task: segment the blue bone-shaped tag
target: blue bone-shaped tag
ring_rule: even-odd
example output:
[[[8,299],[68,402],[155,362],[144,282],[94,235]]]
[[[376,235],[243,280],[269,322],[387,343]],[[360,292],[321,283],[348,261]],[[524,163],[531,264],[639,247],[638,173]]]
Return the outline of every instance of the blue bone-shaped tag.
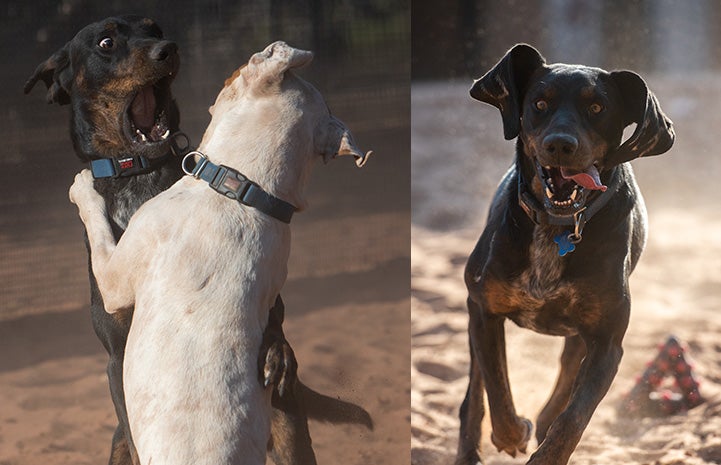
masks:
[[[565,255],[574,251],[576,247],[574,243],[570,241],[571,233],[567,231],[557,235],[553,239],[555,243],[560,247],[558,252],[561,257],[565,256]]]

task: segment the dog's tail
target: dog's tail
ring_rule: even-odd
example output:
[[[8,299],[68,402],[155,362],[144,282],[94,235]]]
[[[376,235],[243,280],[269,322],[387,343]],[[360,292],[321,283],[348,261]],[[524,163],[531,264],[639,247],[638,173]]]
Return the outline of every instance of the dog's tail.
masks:
[[[317,392],[298,381],[297,385],[299,397],[303,399],[308,417],[320,421],[332,423],[341,423],[358,424],[366,426],[369,430],[373,430],[373,422],[369,413],[363,408],[353,403],[327,396]]]

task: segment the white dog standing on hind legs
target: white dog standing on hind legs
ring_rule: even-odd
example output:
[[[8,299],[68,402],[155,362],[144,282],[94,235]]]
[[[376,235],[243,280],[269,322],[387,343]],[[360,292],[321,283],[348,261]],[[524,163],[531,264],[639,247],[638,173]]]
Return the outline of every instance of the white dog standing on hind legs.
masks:
[[[212,118],[194,160],[185,159],[184,166],[191,174],[145,204],[134,215],[123,238],[116,245],[106,216],[104,200],[95,192],[91,173],[86,170],[77,175],[69,194],[87,229],[93,268],[109,314],[135,306],[134,320],[127,342],[124,370],[126,403],[132,433],[142,465],[264,464],[270,428],[270,389],[262,387],[258,374],[258,354],[269,311],[286,279],[290,242],[289,215],[305,206],[304,189],[314,162],[321,156],[326,162],[338,155],[353,155],[360,167],[368,157],[354,146],[349,130],[329,112],[318,90],[288,71],[311,62],[313,53],[294,49],[279,41],[256,54],[227,81],[211,110]]]

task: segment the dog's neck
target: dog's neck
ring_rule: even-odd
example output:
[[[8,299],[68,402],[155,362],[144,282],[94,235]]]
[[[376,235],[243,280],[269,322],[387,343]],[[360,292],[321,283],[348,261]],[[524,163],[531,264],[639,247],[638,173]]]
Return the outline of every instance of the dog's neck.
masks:
[[[202,153],[213,163],[225,165],[238,171],[270,194],[295,206],[297,210],[304,210],[307,205],[304,194],[306,185],[316,157],[311,154],[313,151],[312,142],[291,127],[279,127],[274,124],[266,126],[259,123],[257,118],[248,117],[243,119],[233,117],[234,121],[230,125],[226,118],[215,125],[211,123],[198,149]]]

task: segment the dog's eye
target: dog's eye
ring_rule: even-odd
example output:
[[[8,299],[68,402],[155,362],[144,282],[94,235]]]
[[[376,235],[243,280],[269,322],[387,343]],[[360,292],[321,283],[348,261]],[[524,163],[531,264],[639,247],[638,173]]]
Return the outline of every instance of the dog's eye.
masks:
[[[604,108],[601,104],[595,103],[594,103],[590,105],[589,108],[590,113],[594,114],[598,114],[602,112]]]
[[[548,104],[545,100],[541,99],[535,102],[535,108],[540,111],[546,111],[548,108]]]
[[[113,39],[109,37],[104,37],[106,38],[101,39],[98,44],[99,47],[105,49],[112,49],[114,45],[114,43]]]

